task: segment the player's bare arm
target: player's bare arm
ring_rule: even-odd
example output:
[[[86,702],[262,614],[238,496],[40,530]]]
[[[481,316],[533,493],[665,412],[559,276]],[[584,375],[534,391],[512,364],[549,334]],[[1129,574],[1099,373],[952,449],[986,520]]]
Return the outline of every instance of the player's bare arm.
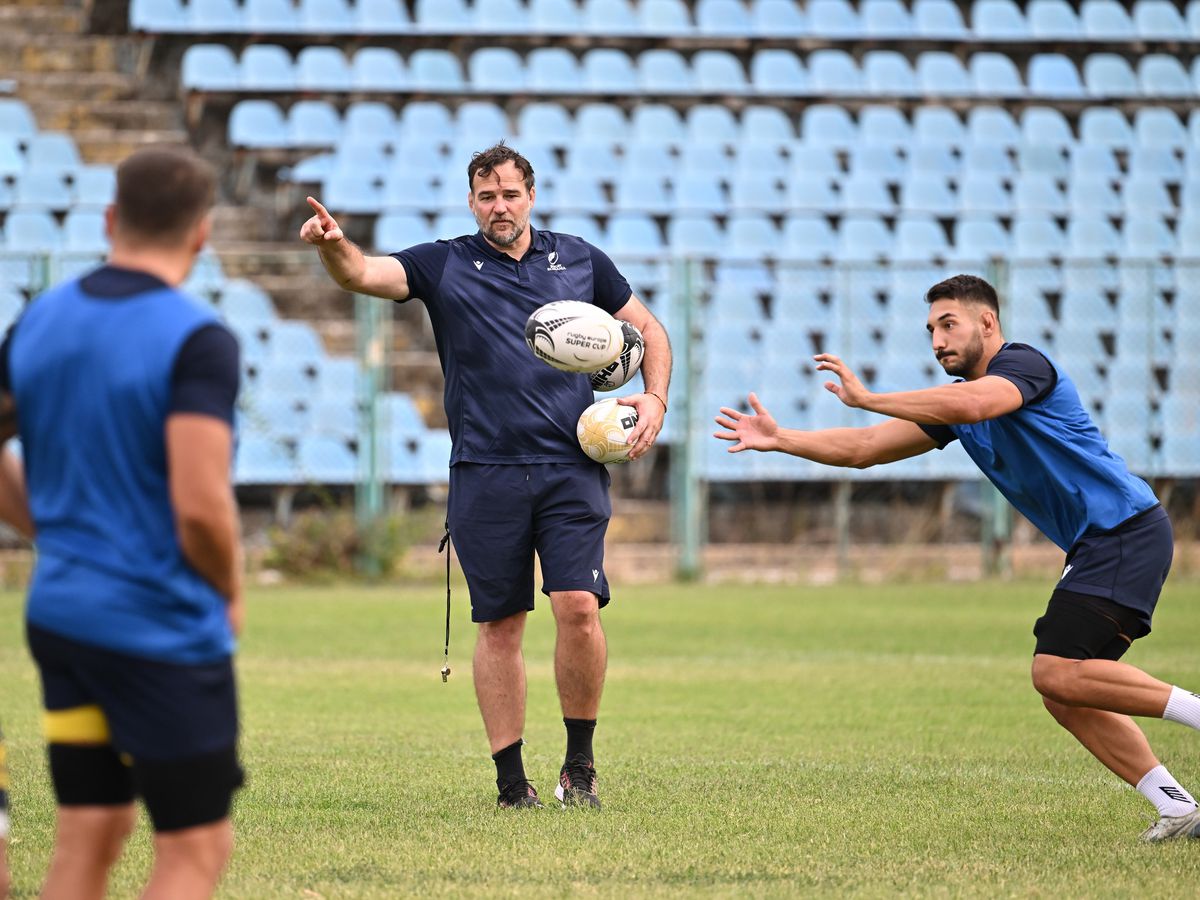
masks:
[[[818,370],[830,372],[839,379],[839,383],[826,382],[825,387],[847,406],[859,408],[915,423],[952,425],[977,423],[1013,412],[1023,406],[1023,398],[1018,388],[1007,379],[997,376],[984,376],[978,379],[905,392],[875,393],[868,391],[849,366],[832,354],[815,355]]]
[[[822,464],[841,467],[864,468],[912,457],[936,448],[936,442],[914,423],[895,418],[866,428],[839,428],[810,431],[782,428],[753,392],[748,398],[755,415],[747,415],[731,408],[722,407],[715,421],[724,430],[713,433],[715,438],[732,442],[729,452],[740,452],[744,450],[777,451],[808,459]]]
[[[633,461],[648,452],[661,430],[667,407],[672,360],[672,354],[667,333],[659,321],[634,294],[615,315],[617,319],[628,322],[641,332],[646,346],[641,367],[644,389],[642,393],[620,398],[618,403],[636,407],[638,414],[638,424],[630,435],[629,442],[631,446],[629,457]]]
[[[315,214],[301,226],[300,239],[317,247],[323,265],[336,283],[345,290],[393,300],[406,300],[409,296],[407,274],[402,264],[392,256],[368,256],[345,235],[335,220],[320,202],[311,196],[306,199]]]
[[[217,418],[200,414],[176,413],[168,419],[166,429],[170,497],[181,549],[189,564],[227,600],[231,625],[237,633],[244,618],[238,513],[230,478],[232,458],[232,432],[228,424]]]
[[[9,393],[0,393],[0,470],[0,520],[8,524],[29,541],[34,537],[34,528],[29,508],[22,461],[8,448],[2,446],[17,434],[17,418],[14,398]]]

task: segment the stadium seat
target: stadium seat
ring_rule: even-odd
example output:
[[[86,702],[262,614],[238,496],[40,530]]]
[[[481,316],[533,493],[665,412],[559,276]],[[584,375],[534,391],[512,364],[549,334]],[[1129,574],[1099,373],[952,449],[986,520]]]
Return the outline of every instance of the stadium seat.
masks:
[[[872,262],[891,255],[893,245],[892,236],[881,219],[874,216],[849,215],[843,219],[838,231],[835,259],[842,262],[859,263]]]
[[[1083,36],[1081,23],[1074,9],[1066,0],[1032,0],[1027,7],[1027,16],[1031,37],[1040,40],[1077,40]]]
[[[1073,258],[1086,260],[1116,255],[1120,249],[1120,238],[1114,228],[1105,220],[1093,218],[1078,218],[1070,220],[1067,229],[1067,254]]]
[[[279,485],[296,483],[299,479],[295,463],[284,444],[273,437],[248,432],[237,442],[234,470],[235,481],[239,484],[264,485]]]
[[[1143,107],[1136,110],[1134,116],[1134,133],[1136,143],[1143,146],[1187,147],[1188,142],[1188,133],[1177,115],[1172,109],[1161,107]]]
[[[873,39],[889,39],[908,38],[913,36],[915,30],[912,18],[908,10],[900,0],[872,0],[872,2],[859,4],[863,35]]]
[[[1108,146],[1081,144],[1071,150],[1071,156],[1068,182],[1072,183],[1081,178],[1099,178],[1116,179],[1121,175],[1113,152]]]
[[[1170,182],[1179,182],[1183,176],[1183,165],[1171,147],[1134,144],[1127,159],[1128,172],[1132,176],[1143,175]]]
[[[343,441],[337,438],[322,434],[306,434],[301,436],[297,449],[297,464],[303,479],[313,483],[324,484],[351,484],[358,478],[358,460]]]
[[[921,94],[928,97],[945,96],[967,96],[973,93],[970,77],[960,61],[954,54],[943,51],[926,51],[919,54],[916,61],[915,78]]]
[[[1160,216],[1155,214],[1156,210],[1151,210],[1149,215],[1136,214],[1132,208],[1122,230],[1121,256],[1133,260],[1148,260],[1166,256],[1174,256],[1177,245],[1175,239]]]
[[[69,134],[49,131],[41,131],[29,138],[26,143],[26,171],[46,171],[72,176],[81,166],[81,160],[74,140]]]
[[[1036,96],[1063,99],[1074,99],[1081,98],[1086,94],[1077,69],[1069,57],[1055,53],[1034,54],[1029,62],[1027,81],[1029,92]]]
[[[453,119],[450,110],[444,105],[435,101],[418,101],[409,103],[403,107],[399,115],[397,131],[401,139],[420,139],[431,143],[448,144],[453,139],[454,131]]]
[[[808,33],[807,22],[799,4],[793,0],[772,0],[772,2],[759,2],[751,4],[751,32],[754,37],[793,38],[802,36]]]
[[[629,35],[638,33],[640,28],[636,14],[629,0],[588,0],[583,6],[584,26],[585,32],[595,35]]]
[[[573,142],[575,126],[567,110],[559,104],[550,102],[535,102],[523,105],[517,114],[516,123],[516,134],[519,140],[543,142],[553,147],[567,147]]]
[[[862,37],[862,30],[858,15],[847,0],[809,0],[806,7],[810,34],[817,37],[841,39]]]
[[[1021,115],[1022,142],[1026,144],[1072,148],[1076,142],[1072,129],[1062,112],[1054,107],[1032,106],[1026,108]]]
[[[132,31],[156,34],[175,34],[190,31],[188,11],[180,4],[179,0],[132,0],[129,6],[129,22]]]
[[[802,181],[808,178],[822,178],[827,182],[841,177],[842,173],[836,154],[835,148],[821,145],[799,144],[792,149],[790,163],[790,179]]]
[[[1010,237],[995,218],[972,213],[965,213],[959,217],[954,226],[954,242],[952,256],[960,260],[985,260],[1008,255],[1010,248]]]
[[[732,112],[727,106],[715,104],[699,104],[687,110],[684,140],[686,145],[728,145],[737,142],[739,128]]]
[[[948,217],[954,216],[958,209],[958,199],[944,176],[925,173],[910,173],[902,184],[900,194],[900,208],[906,212],[929,213],[933,215]]]
[[[795,125],[785,112],[776,107],[760,105],[751,105],[744,108],[741,118],[741,144],[769,144],[778,146],[793,142],[796,138]]]
[[[962,121],[955,112],[947,107],[930,105],[918,107],[913,114],[913,135],[915,143],[932,145],[940,143],[952,147],[960,147],[966,143],[967,135]]]
[[[944,231],[933,217],[907,211],[897,221],[892,259],[903,262],[926,262],[935,259],[943,259],[949,256],[950,248]]]
[[[235,104],[230,113],[228,127],[228,141],[232,147],[261,148],[286,146],[288,139],[288,130],[284,116],[277,104],[267,100],[242,100]]]
[[[747,75],[736,55],[724,50],[706,49],[697,52],[692,59],[694,89],[700,94],[743,94],[748,88]]]
[[[526,84],[532,92],[570,92],[582,90],[583,78],[578,60],[571,52],[561,47],[539,47],[530,51],[526,64]]]
[[[1200,39],[1200,2],[1197,0],[1189,0],[1186,9],[1187,33],[1193,39]]]
[[[531,0],[529,8],[529,27],[531,31],[546,34],[574,35],[583,31],[583,17],[575,0]]]
[[[604,231],[593,216],[583,214],[568,214],[556,215],[553,219],[552,230],[577,236],[595,245],[605,245],[606,240]]]
[[[638,29],[642,34],[658,37],[679,37],[689,35],[693,29],[691,20],[687,6],[680,0],[641,0],[637,8]]]
[[[731,38],[740,38],[749,37],[753,32],[753,24],[745,6],[737,0],[698,0],[695,7],[696,30],[701,35],[708,37]]]
[[[289,0],[245,0],[242,9],[242,29],[250,33],[274,35],[295,33],[301,29],[295,8]]]
[[[862,107],[858,115],[859,136],[862,143],[890,147],[907,147],[912,141],[912,129],[902,111],[892,105],[870,105]]]
[[[1121,200],[1114,187],[1111,175],[1076,175],[1069,181],[1068,200],[1068,208],[1072,216],[1089,215],[1110,215],[1119,214],[1122,209]]]
[[[887,145],[862,142],[851,149],[849,156],[849,171],[851,175],[870,175],[879,180],[891,183],[898,183],[905,173],[905,164],[897,149]]]
[[[284,48],[276,45],[251,45],[243,51],[238,70],[238,87],[243,90],[260,92],[273,91],[288,91],[296,89],[296,83],[292,60]]]
[[[475,31],[484,35],[503,34],[525,34],[532,28],[528,8],[519,0],[474,0],[471,10],[472,14],[472,26]]]
[[[864,87],[861,73],[852,56],[844,50],[834,49],[816,50],[808,56],[809,82],[812,90],[818,93],[827,95],[848,94],[859,94],[863,92]],[[817,4],[837,3],[841,0],[813,0]]]
[[[711,216],[698,214],[681,214],[673,217],[667,222],[667,245],[673,253],[682,256],[698,258],[716,258],[721,255],[724,245],[724,237],[720,228]]]
[[[1018,214],[1044,212],[1053,215],[1064,215],[1067,208],[1066,199],[1052,175],[1038,172],[1022,172],[1014,185],[1013,194],[1014,211]]]
[[[990,144],[969,144],[963,148],[963,171],[967,173],[989,174],[1006,177],[1014,174],[1014,167],[1006,148]]]
[[[638,89],[644,94],[689,94],[695,90],[695,84],[691,70],[681,54],[674,50],[662,48],[646,50],[638,57],[637,66]]]
[[[633,94],[639,91],[637,71],[628,55],[620,50],[609,48],[593,48],[584,52],[582,59],[583,80],[585,89],[594,93],[625,94]]]
[[[791,177],[785,185],[788,208],[793,210],[832,213],[840,212],[842,208],[842,200],[834,190],[831,180],[815,176],[811,173],[805,173],[803,177]]]
[[[1122,199],[1125,212],[1131,216],[1142,214],[1158,216],[1175,216],[1176,208],[1170,197],[1165,184],[1157,175],[1135,175],[1125,179],[1122,185]]]
[[[382,208],[382,176],[380,171],[369,171],[344,165],[336,168],[325,182],[323,190],[323,202],[333,214],[377,214]]]
[[[723,214],[728,211],[728,205],[719,181],[713,174],[686,170],[672,178],[674,205],[676,211],[682,213],[700,213]]]
[[[1092,40],[1132,41],[1134,37],[1134,28],[1132,20],[1122,4],[1116,0],[1083,0],[1080,9],[1080,15],[1083,33],[1086,38]]]
[[[967,116],[967,140],[975,144],[992,144],[1005,147],[1014,147],[1021,141],[1021,131],[1011,114],[1002,107],[987,105],[979,105],[971,108]]]
[[[472,31],[473,26],[472,17],[465,0],[416,0],[414,21],[420,31],[435,33],[461,34]]]
[[[953,40],[965,38],[967,34],[958,5],[951,0],[915,0],[912,13],[916,35],[924,39],[934,39]]]
[[[1133,5],[1133,17],[1134,29],[1138,37],[1145,40],[1179,41],[1188,33],[1186,24],[1176,5],[1168,0],[1137,0]]]
[[[69,253],[104,254],[109,250],[109,242],[105,233],[105,215],[101,211],[72,209],[65,217],[62,228],[63,250]]]
[[[1149,97],[1194,97],[1197,89],[1181,63],[1175,56],[1158,53],[1143,56],[1137,65],[1138,81],[1143,95]]]
[[[971,56],[968,66],[972,87],[975,95],[983,97],[1022,97],[1027,93],[1016,66],[1011,57],[1004,54],[989,52],[978,52]]]
[[[1079,127],[1080,143],[1086,145],[1100,145],[1112,148],[1126,148],[1134,142],[1133,133],[1126,118],[1120,110],[1106,106],[1104,107],[1088,107],[1080,114]]]
[[[662,147],[682,145],[686,139],[686,126],[679,112],[668,104],[654,103],[646,103],[635,106],[628,125],[628,136],[632,144],[658,145]],[[608,137],[611,141],[613,136],[609,133]]]
[[[1041,213],[1014,218],[1012,233],[1012,252],[1017,260],[1037,261],[1063,256],[1067,247],[1065,235],[1049,216]]]
[[[1018,147],[1017,158],[1018,169],[1022,176],[1029,174],[1041,174],[1057,179],[1064,179],[1068,173],[1067,159],[1061,145],[1041,143],[1023,143]]]
[[[730,205],[734,211],[781,212],[784,208],[785,195],[779,186],[777,177],[773,174],[751,171],[736,174],[730,188]]]
[[[239,66],[231,50],[225,46],[213,44],[192,44],[185,49],[181,65],[181,84],[185,89],[200,90],[232,90],[239,87]]]
[[[351,87],[357,91],[403,91],[409,82],[403,59],[393,49],[381,47],[363,47],[356,51],[350,65],[349,75]]]
[[[521,91],[526,87],[526,73],[524,61],[516,51],[507,47],[484,47],[471,53],[467,61],[467,79],[471,87],[476,90],[489,90],[498,85],[504,85],[505,90]]]
[[[194,33],[206,34],[237,33],[243,30],[241,8],[232,0],[193,0],[188,4],[190,31]]]
[[[1139,91],[1137,77],[1124,56],[1114,53],[1096,53],[1088,56],[1083,65],[1083,72],[1088,94],[1095,97],[1128,97],[1137,95]]]
[[[994,215],[1009,215],[1012,210],[1012,198],[1004,187],[1000,176],[996,173],[982,172],[968,172],[959,183],[958,194],[960,213],[965,214],[975,212],[988,213]]]
[[[62,244],[60,231],[51,213],[44,210],[15,210],[8,214],[5,221],[3,249],[17,251],[43,253],[56,251]]]
[[[511,131],[507,117],[501,108],[494,103],[483,101],[467,101],[458,108],[455,125],[455,141],[460,146],[468,146],[472,145],[489,146],[504,138],[510,137]]]
[[[808,88],[808,75],[798,56],[788,49],[763,49],[754,52],[750,64],[750,77],[755,93],[770,96],[797,96],[806,93]]]
[[[801,115],[801,139],[808,145],[824,145],[841,148],[848,148],[856,142],[858,137],[857,128],[845,107],[829,104],[813,104],[805,107]]]
[[[1029,38],[1028,25],[1020,9],[1013,0],[977,0],[971,5],[972,13],[972,30],[976,40],[997,41],[1020,41]]]
[[[863,58],[862,79],[867,93],[890,96],[914,96],[920,93],[918,87],[917,78],[907,60],[900,52],[889,50],[873,50],[866,53]]]
[[[374,228],[373,245],[376,250],[389,253],[434,240],[438,237],[426,223],[423,216],[413,213],[385,213],[377,218]]]
[[[724,145],[712,143],[686,142],[683,147],[680,158],[682,174],[701,174],[716,181],[727,181],[733,175],[733,165]]]
[[[77,170],[73,179],[74,208],[88,210],[102,210],[114,201],[116,190],[116,181],[115,170],[109,165],[84,165]]]
[[[353,32],[361,34],[376,34],[387,35],[409,33],[414,29],[406,4],[401,0],[356,0],[354,8]]]
[[[662,252],[664,248],[663,238],[658,227],[650,216],[640,213],[620,212],[610,217],[609,228],[610,250],[614,256],[654,256]]]
[[[341,142],[342,132],[342,123],[335,108],[327,102],[312,100],[302,100],[297,102],[289,109],[286,119],[286,138],[288,146],[302,148],[333,147]],[[380,136],[379,141],[383,142],[385,136]],[[390,128],[386,137],[391,137]]]
[[[448,50],[423,48],[414,51],[408,59],[409,66],[410,82],[415,90],[433,92],[462,92],[466,87],[458,57]]]

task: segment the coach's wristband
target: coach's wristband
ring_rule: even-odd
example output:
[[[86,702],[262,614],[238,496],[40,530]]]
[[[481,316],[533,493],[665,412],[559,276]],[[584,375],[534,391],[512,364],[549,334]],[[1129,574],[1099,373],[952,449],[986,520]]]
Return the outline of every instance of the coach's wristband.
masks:
[[[657,393],[653,391],[647,390],[643,392],[654,397],[660,401],[664,408],[664,415],[667,411],[667,404],[665,400]]]

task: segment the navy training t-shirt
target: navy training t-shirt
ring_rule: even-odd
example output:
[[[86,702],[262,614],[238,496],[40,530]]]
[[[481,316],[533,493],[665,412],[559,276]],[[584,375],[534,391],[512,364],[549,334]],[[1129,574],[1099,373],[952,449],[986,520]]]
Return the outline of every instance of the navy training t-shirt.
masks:
[[[573,300],[593,303],[612,314],[622,309],[633,291],[606,254],[579,237],[530,228],[532,246],[520,261],[492,248],[479,233],[418,245],[393,254],[406,268],[411,298],[422,300],[428,309],[445,380],[444,403],[453,444],[450,465],[460,462],[503,464],[588,462],[575,437],[577,418],[594,399],[588,375],[558,371],[535,357],[524,341],[526,319],[539,307],[552,301]]]
[[[1157,504],[1157,499],[1147,483],[1130,472],[1123,459],[1112,451],[1082,404],[1077,389],[1067,374],[1036,348],[1020,343],[1006,343],[988,365],[986,374],[1000,376],[1014,384],[1022,394],[1023,405],[1011,413],[977,423],[958,425],[919,425],[941,447],[958,438],[967,453],[1017,510],[1065,552],[1085,534],[1107,531]]]

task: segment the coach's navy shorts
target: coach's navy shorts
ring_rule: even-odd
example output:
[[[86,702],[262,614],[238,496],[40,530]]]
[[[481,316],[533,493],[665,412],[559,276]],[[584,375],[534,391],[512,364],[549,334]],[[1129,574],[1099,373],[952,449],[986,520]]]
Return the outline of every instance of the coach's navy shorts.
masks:
[[[467,580],[474,622],[494,621],[534,608],[534,551],[540,561],[543,581],[542,592],[587,591],[597,594],[600,608],[609,602],[609,590],[603,567],[605,533],[611,514],[608,471],[601,465],[540,463],[519,465],[458,463],[450,468],[448,519],[452,542]]]
[[[1173,531],[1166,510],[1157,505],[1132,517],[1109,531],[1084,536],[1071,547],[1066,558],[1064,572],[1055,589],[1091,596],[1101,597],[1136,611],[1144,627],[1140,636],[1150,633],[1152,616],[1172,563],[1174,547]]]

